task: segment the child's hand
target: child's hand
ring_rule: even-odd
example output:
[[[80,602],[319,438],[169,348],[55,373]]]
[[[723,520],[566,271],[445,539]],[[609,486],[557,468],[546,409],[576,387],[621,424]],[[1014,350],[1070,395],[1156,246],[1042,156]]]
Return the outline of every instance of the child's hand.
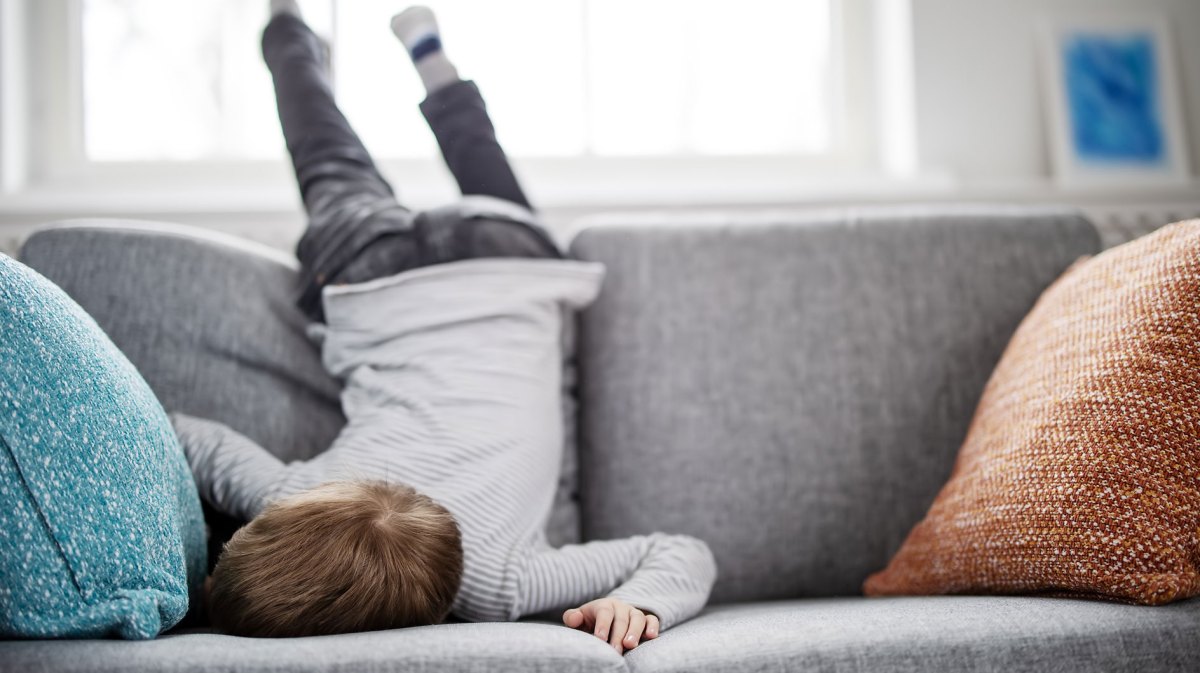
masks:
[[[596,637],[609,642],[619,654],[635,648],[642,641],[656,638],[659,633],[659,620],[657,616],[646,613],[628,604],[614,598],[600,598],[577,608],[567,610],[563,616],[563,623],[568,627],[592,632]]]

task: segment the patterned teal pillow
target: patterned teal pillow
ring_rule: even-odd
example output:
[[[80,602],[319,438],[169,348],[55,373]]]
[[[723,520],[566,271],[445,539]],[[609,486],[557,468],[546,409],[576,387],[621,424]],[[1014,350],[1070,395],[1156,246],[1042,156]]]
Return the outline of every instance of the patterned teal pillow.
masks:
[[[198,595],[206,565],[203,517],[194,483],[164,411],[141,376],[88,315],[52,282],[12,259],[0,253],[0,636],[29,638],[117,636],[130,639],[150,639],[179,622],[188,610],[189,594]]]

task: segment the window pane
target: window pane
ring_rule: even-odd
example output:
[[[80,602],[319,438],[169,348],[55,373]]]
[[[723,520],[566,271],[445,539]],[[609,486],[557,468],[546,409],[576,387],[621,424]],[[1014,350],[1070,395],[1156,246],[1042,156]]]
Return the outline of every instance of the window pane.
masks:
[[[692,97],[687,118],[690,149],[705,153],[762,153],[817,152],[829,150],[831,19],[828,1],[742,0],[735,5],[705,0],[689,2],[692,45],[700,46],[693,52],[688,72]]]
[[[683,3],[666,0],[605,0],[588,4],[588,35],[589,43],[588,74],[592,96],[590,127],[592,147],[600,154],[670,154],[687,149],[687,132],[683,124],[688,109],[688,32],[681,27]]]
[[[589,80],[593,86],[591,130],[595,151],[605,154],[652,154],[676,152],[755,154],[819,152],[829,150],[831,99],[830,90],[832,25],[829,0],[743,0],[737,3],[713,0],[595,0],[589,3]]]
[[[186,160],[223,157],[246,158],[278,156],[281,146],[268,75],[258,54],[258,36],[266,18],[266,3],[241,0],[87,0],[83,6],[83,93],[86,154],[92,160]]]
[[[738,4],[701,0],[430,0],[444,31],[446,49],[464,77],[479,81],[503,144],[516,156],[576,156],[590,153],[615,155],[816,153],[830,150],[832,0],[744,0]],[[263,0],[85,0],[83,18],[84,130],[87,156],[94,161],[279,158],[283,152],[269,76],[259,54],[259,35],[267,17]],[[339,102],[368,147],[379,157],[432,157],[437,149],[416,105],[424,96],[419,80],[387,24],[398,6],[393,0],[301,0],[308,21],[334,42],[334,80]]]
[[[581,3],[577,0],[427,0],[442,27],[444,48],[464,78],[476,80],[484,94],[499,137],[507,151],[515,155],[570,156],[584,151],[584,87],[581,76],[583,53]],[[389,29],[389,19],[400,6],[393,0],[344,0],[337,3],[337,52],[335,70],[340,104],[370,150],[379,155],[397,157],[429,157],[437,151],[431,135],[416,107],[425,93],[403,49]]]

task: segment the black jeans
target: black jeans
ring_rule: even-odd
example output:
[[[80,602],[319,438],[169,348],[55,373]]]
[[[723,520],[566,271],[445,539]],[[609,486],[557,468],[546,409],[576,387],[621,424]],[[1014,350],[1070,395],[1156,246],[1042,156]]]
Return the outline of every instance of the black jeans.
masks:
[[[477,257],[562,257],[550,236],[530,218],[463,218],[443,208],[437,216],[412,211],[402,206],[335,102],[320,41],[300,18],[282,13],[269,22],[262,36],[262,51],[274,83],[280,122],[309,222],[296,250],[301,265],[299,306],[313,319],[321,319],[320,291],[326,284],[363,282],[421,266]],[[503,199],[533,211],[499,143],[481,95],[473,82],[461,81],[431,93],[420,107],[436,138],[445,161],[464,195],[482,195]]]

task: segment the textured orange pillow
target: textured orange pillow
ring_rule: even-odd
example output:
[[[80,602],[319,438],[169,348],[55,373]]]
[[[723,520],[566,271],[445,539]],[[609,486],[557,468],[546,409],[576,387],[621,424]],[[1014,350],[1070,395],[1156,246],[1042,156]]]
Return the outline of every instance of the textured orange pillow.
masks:
[[[869,595],[992,593],[1035,593],[1112,599],[1158,605],[1200,593],[1200,220],[1179,223],[1075,265],[1047,289],[1015,333],[984,392],[948,483],[885,570],[868,577],[863,590]]]

